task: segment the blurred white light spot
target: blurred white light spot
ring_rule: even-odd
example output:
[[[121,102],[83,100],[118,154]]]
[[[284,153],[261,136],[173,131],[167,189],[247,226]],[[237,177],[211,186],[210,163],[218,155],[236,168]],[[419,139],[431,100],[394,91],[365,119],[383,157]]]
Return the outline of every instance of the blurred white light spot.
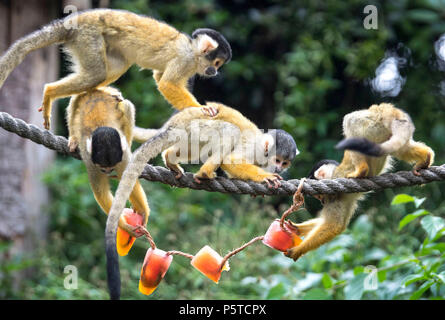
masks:
[[[434,43],[436,55],[437,55],[438,67],[440,71],[445,71],[445,34],[444,34]]]
[[[376,77],[371,80],[371,85],[373,90],[377,92],[383,97],[388,96],[393,97],[397,96],[400,92],[404,84],[406,79],[401,76],[399,70],[399,65],[406,63],[406,59],[393,56],[383,60],[383,61],[376,70]]]

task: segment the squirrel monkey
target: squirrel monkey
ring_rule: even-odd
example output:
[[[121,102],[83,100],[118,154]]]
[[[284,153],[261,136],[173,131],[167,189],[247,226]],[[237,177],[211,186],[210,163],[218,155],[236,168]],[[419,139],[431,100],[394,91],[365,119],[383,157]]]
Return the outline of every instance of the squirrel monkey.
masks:
[[[188,79],[196,74],[206,77],[217,76],[217,70],[224,64],[230,61],[232,55],[230,45],[220,32],[210,29],[196,29],[190,37],[167,24],[148,17],[121,10],[103,9],[95,9],[76,14],[53,22],[15,42],[0,59],[0,88],[12,71],[25,57],[30,52],[54,44],[63,44],[74,64],[73,73],[58,81],[45,85],[42,105],[39,111],[43,111],[44,127],[49,130],[52,104],[54,99],[73,95],[98,87],[113,83],[135,63],[143,69],[151,69],[159,90],[170,104],[179,110],[189,107],[203,107],[203,112],[213,116],[216,110],[201,106],[191,93],[186,88]]]
[[[282,132],[274,136],[278,137],[275,142],[271,133],[264,134],[251,122],[236,110],[218,103],[208,103],[219,111],[215,117],[204,115],[198,108],[187,108],[175,114],[159,129],[157,134],[153,136],[143,144],[135,151],[122,176],[115,194],[115,198],[108,216],[105,235],[106,241],[107,269],[110,295],[114,296],[115,285],[120,278],[118,260],[116,249],[116,234],[119,218],[132,189],[148,161],[158,155],[164,150],[168,150],[164,157],[168,162],[169,167],[179,173],[183,173],[176,162],[170,162],[173,155],[180,159],[186,158],[192,160],[201,157],[193,152],[193,145],[196,144],[200,147],[209,145],[213,148],[207,154],[204,163],[195,177],[200,178],[214,178],[214,172],[220,164],[223,170],[233,177],[267,183],[269,187],[278,186],[281,178],[276,172],[281,171],[288,167],[298,152],[295,142],[289,134]],[[262,149],[259,156],[263,155],[266,168],[275,168],[269,172],[247,160],[258,149]],[[216,137],[224,140],[210,140],[209,144],[204,144],[200,137],[212,138]],[[242,154],[242,149],[238,149],[239,145],[253,147]],[[269,163],[275,147],[276,153],[281,158],[273,157],[274,164]],[[249,134],[243,134],[244,130],[253,132]],[[177,148],[181,143],[184,149]],[[185,150],[185,154],[176,154]],[[199,130],[196,135],[194,130]],[[287,149],[282,151],[281,147]]]
[[[107,215],[110,210],[113,199],[110,189],[109,180],[112,177],[120,178],[131,156],[131,146],[135,121],[135,109],[131,102],[123,99],[119,91],[109,87],[105,87],[80,94],[72,97],[67,110],[67,119],[69,134],[68,146],[73,153],[77,147],[86,166],[91,187],[97,202]],[[150,212],[146,196],[141,186],[137,180],[130,196],[130,201],[135,212],[143,216],[144,226],[146,223]],[[133,236],[138,236],[133,233],[133,227],[128,225],[122,218],[119,222],[119,226]],[[145,135],[149,134],[139,127],[139,134]]]
[[[356,111],[346,115],[343,121],[343,127],[345,139],[338,144],[336,148],[345,149],[343,160],[340,164],[333,160],[323,160],[316,164],[310,173],[309,178],[321,179],[342,178],[364,178],[376,176],[390,169],[392,157],[414,164],[413,173],[418,174],[418,170],[430,167],[434,160],[434,151],[423,143],[412,140],[415,128],[408,114],[388,103],[383,103],[379,105],[373,105],[368,109]],[[299,224],[292,224],[298,228],[300,235],[304,236],[304,240],[300,245],[289,250],[286,255],[295,260],[307,252],[315,249],[332,239],[346,229],[352,216],[356,210],[358,201],[363,198],[364,193],[344,193],[332,195],[322,195],[317,197],[324,205],[318,218],[309,220]]]
[[[274,129],[264,133],[253,123],[236,110],[218,103],[208,101],[207,105],[219,111],[209,122],[209,129],[215,130],[213,120],[223,121],[234,125],[237,139],[233,145],[223,143],[226,141],[217,141],[217,145],[225,146],[228,152],[217,154],[202,160],[202,155],[197,153],[193,155],[188,152],[181,152],[181,144],[175,145],[163,151],[162,156],[165,166],[177,173],[176,178],[180,178],[184,171],[179,164],[197,161],[199,156],[204,163],[194,176],[195,182],[201,183],[200,179],[211,179],[216,177],[216,170],[220,167],[229,177],[258,182],[266,182],[269,187],[279,187],[280,174],[289,168],[292,161],[299,152],[292,136],[283,130]],[[201,136],[211,136],[211,134],[205,134],[201,129]],[[183,119],[189,123],[193,119]],[[222,136],[224,138],[230,137],[231,134]],[[228,147],[232,147],[229,151]]]

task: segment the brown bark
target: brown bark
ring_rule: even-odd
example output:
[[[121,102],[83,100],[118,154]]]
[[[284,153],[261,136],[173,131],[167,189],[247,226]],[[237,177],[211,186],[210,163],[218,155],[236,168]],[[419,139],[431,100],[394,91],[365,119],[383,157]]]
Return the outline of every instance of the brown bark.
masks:
[[[47,216],[46,207],[49,198],[47,190],[40,180],[42,174],[54,159],[56,153],[23,138],[0,129],[0,239],[12,240],[12,246],[10,254],[21,253],[34,250],[46,236]],[[44,84],[58,79],[59,68],[59,55],[58,50],[56,46],[31,52],[25,59],[11,74],[0,91],[0,109],[28,122],[41,126],[43,122],[42,116],[37,110],[41,102]],[[58,0],[32,0],[30,1],[0,1],[0,52],[4,52],[17,39],[37,29],[58,17],[59,7]]]

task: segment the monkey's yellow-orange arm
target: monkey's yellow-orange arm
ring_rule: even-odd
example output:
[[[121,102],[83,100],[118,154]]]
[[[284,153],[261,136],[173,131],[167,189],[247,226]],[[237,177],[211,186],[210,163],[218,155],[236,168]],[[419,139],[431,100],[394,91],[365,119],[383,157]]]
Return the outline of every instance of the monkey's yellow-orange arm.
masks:
[[[202,107],[196,99],[187,89],[185,84],[179,84],[168,81],[162,80],[158,82],[158,89],[169,103],[174,107],[179,110],[189,107]]]

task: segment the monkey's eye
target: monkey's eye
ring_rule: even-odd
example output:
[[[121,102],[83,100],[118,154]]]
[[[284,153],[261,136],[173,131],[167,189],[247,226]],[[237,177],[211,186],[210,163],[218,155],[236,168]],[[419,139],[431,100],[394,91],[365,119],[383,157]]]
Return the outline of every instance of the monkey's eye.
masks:
[[[274,161],[278,164],[280,164],[282,162],[278,159],[277,159]]]
[[[288,164],[287,160],[286,162],[285,160],[282,164],[283,166],[287,166]]]
[[[215,60],[214,65],[216,68],[220,67],[222,65],[222,61],[220,59],[216,59],[218,60]]]

